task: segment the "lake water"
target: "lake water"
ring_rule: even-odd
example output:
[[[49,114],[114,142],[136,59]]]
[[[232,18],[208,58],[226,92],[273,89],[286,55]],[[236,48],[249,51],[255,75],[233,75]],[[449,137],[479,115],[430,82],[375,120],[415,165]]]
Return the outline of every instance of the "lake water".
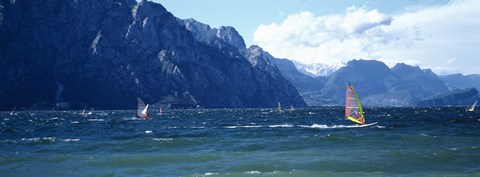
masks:
[[[464,108],[366,108],[366,123],[379,123],[368,127],[359,127],[343,118],[344,108],[311,108],[279,113],[272,109],[215,109],[169,110],[161,116],[154,112],[149,120],[134,119],[135,111],[94,111],[91,115],[83,116],[77,111],[22,111],[14,115],[4,112],[0,112],[0,176],[439,176],[480,176],[480,112],[466,112]]]

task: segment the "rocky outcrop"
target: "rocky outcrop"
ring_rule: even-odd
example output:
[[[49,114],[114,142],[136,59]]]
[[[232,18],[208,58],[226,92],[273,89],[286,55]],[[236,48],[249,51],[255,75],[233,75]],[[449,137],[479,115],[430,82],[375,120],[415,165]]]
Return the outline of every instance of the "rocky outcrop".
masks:
[[[293,62],[287,59],[280,59],[271,57],[271,62],[277,66],[284,77],[288,80],[298,89],[300,93],[310,91],[320,91],[324,86],[324,82],[326,81],[326,77],[315,77],[301,73],[298,71]]]
[[[256,82],[263,84],[258,88],[264,90],[261,92],[270,93],[275,92],[275,94],[265,95],[260,96],[262,97],[268,97],[273,96],[277,100],[284,105],[291,105],[297,107],[302,107],[307,106],[303,99],[298,93],[297,89],[286,79],[283,76],[275,64],[271,62],[273,57],[261,48],[257,46],[252,46],[245,50],[243,55],[244,55],[250,63],[258,72],[253,73],[260,79]],[[272,81],[278,84],[278,85],[267,82]]]
[[[184,19],[186,20],[177,19],[177,22],[191,32],[195,39],[207,45],[215,48],[225,54],[235,58],[242,58],[241,52],[247,48],[243,39],[236,30],[232,27],[227,26],[223,26],[219,28],[212,28],[208,25],[197,21],[193,19]]]
[[[452,75],[448,75],[440,76],[440,77],[445,83],[445,84],[448,88],[452,90],[457,88],[462,89],[473,87],[475,87],[478,91],[480,88],[480,74],[472,74],[468,75],[458,74],[450,74]]]
[[[243,87],[250,84],[242,80],[234,83],[239,83],[235,87],[241,88],[247,93],[254,93],[255,97],[267,100],[273,98],[273,102],[269,104],[276,104],[279,102],[285,105],[292,105],[296,107],[302,107],[306,105],[302,98],[298,93],[297,89],[286,79],[284,77],[276,65],[270,62],[275,58],[258,46],[252,46],[247,49],[243,39],[233,27],[220,27],[219,29],[213,28],[207,25],[191,19],[182,20],[177,19],[178,23],[183,26],[192,33],[193,36],[199,41],[222,52],[222,53],[238,60],[247,60],[253,68],[252,72],[254,84],[256,89],[252,90]],[[237,74],[242,75],[246,73],[241,72],[237,72]]]
[[[238,49],[245,49],[246,47],[244,40],[235,28],[228,26],[222,26],[219,28],[212,28],[208,25],[197,21],[193,19],[186,19],[182,20],[177,18],[177,22],[191,32],[194,37],[199,41],[205,42],[207,43],[211,43],[216,40],[220,40],[221,41],[229,44]]]
[[[448,106],[461,106],[470,105],[474,103],[475,101],[479,99],[479,92],[474,88],[468,88],[466,89],[457,89],[432,97],[424,99],[416,103],[416,106],[437,107]]]
[[[14,106],[21,107],[30,107],[34,105],[48,107],[60,102],[76,103],[100,109],[119,109],[134,108],[136,104],[135,97],[142,97],[146,103],[170,103],[178,107],[194,107],[198,105],[204,107],[275,107],[277,100],[287,105],[301,106],[305,105],[295,88],[285,83],[285,79],[268,68],[257,67],[252,65],[236,47],[245,47],[243,39],[234,37],[238,33],[232,28],[221,28],[214,34],[215,40],[205,43],[199,37],[209,38],[209,36],[197,36],[179,23],[177,19],[161,5],[147,1],[120,0],[104,1],[89,0],[79,1],[74,0],[56,1],[52,0],[38,1],[16,0],[18,1],[0,1],[0,59],[0,109],[4,110]]]
[[[421,98],[425,98],[430,97],[436,94],[445,92],[449,91],[444,82],[434,73],[429,69],[420,69],[417,65],[416,67],[408,65],[403,63],[398,63],[400,64],[395,65],[391,70],[404,82],[408,90],[409,90],[416,94],[417,97]]]

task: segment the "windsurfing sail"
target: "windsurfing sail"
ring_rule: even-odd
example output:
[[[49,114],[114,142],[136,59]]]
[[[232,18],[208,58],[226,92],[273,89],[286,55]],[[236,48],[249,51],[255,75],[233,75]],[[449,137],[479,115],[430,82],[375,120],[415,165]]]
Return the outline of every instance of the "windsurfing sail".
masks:
[[[80,115],[87,116],[92,114],[92,112],[91,111],[87,112],[86,110],[86,106],[84,106],[84,108],[82,112],[81,111]]]
[[[159,111],[157,115],[162,115],[163,111],[162,105],[161,107],[160,105]]]
[[[473,112],[475,109],[476,103],[477,105],[478,100],[476,101],[475,101],[473,105],[468,109],[469,112]]]
[[[278,104],[278,109],[277,107],[278,111],[278,112],[282,112],[283,111],[281,105],[281,103],[280,102],[276,103]]]
[[[148,103],[146,106],[142,99],[138,98],[137,99],[138,104],[137,111],[137,115],[135,115],[139,118],[149,119],[147,118],[149,118],[148,109]]]
[[[350,82],[349,84],[346,88],[346,96],[345,113],[345,117],[349,120],[362,125],[365,123],[365,120],[362,107],[359,98]]]
[[[86,115],[86,106],[84,106],[84,108],[82,112],[79,114],[83,115]]]
[[[290,111],[294,111],[295,109],[292,104],[291,106],[290,104]]]
[[[15,113],[16,107],[14,107],[12,111],[11,110],[10,115],[16,115],[16,111]]]

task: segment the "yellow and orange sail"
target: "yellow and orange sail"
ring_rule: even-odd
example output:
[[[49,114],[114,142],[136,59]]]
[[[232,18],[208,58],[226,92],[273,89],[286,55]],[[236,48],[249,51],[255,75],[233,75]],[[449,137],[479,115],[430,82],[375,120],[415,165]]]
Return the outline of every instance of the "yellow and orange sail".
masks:
[[[345,113],[345,117],[349,120],[362,125],[365,123],[365,120],[362,107],[359,99],[351,83],[349,83],[349,84],[346,88],[346,94]]]

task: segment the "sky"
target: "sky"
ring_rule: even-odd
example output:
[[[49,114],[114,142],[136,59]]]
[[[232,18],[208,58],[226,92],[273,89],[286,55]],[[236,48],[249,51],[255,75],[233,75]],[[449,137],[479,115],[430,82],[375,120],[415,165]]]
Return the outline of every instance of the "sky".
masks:
[[[397,63],[404,63],[425,68],[430,68],[439,75],[456,73],[471,74],[480,72],[480,0],[372,0],[368,1],[348,0],[205,0],[152,0],[163,5],[166,9],[179,18],[192,18],[216,28],[223,26],[233,26],[244,38],[247,46],[258,45],[277,58],[285,58],[306,63],[322,63],[329,64],[344,63],[353,59],[370,59],[379,60],[392,67]]]

